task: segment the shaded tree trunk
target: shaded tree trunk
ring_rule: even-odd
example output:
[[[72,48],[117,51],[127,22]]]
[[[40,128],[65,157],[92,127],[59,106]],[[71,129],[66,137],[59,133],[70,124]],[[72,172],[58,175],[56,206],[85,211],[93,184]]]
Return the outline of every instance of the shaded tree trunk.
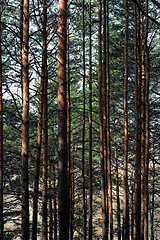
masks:
[[[85,68],[85,23],[84,6],[84,0],[83,1],[82,5],[83,23],[83,30],[82,28],[83,34],[83,121],[82,138],[82,189],[83,195],[82,199],[83,215],[83,228],[84,240],[86,240],[86,211],[85,194],[85,159],[84,155],[85,151],[85,75],[86,77]]]
[[[67,110],[66,87],[66,53],[67,49],[66,42],[67,38],[66,33],[67,33],[66,29],[67,17],[67,0],[59,0],[59,7],[58,30],[58,85],[58,151],[59,167],[58,165],[59,171],[58,196],[59,224],[59,240],[69,239],[69,201],[68,184],[67,161]]]
[[[145,162],[144,185],[144,240],[148,240],[148,179],[149,161],[149,90],[150,72],[150,65],[149,54],[149,50],[147,45],[148,31],[148,18],[146,18],[146,36],[145,43],[146,61],[146,76],[145,95],[145,121],[146,119],[145,126],[146,130],[145,149]],[[146,12],[148,15],[148,0],[146,0],[146,4],[145,9],[146,7]]]
[[[91,0],[89,0],[89,240],[92,240],[92,214],[93,216],[92,207],[92,197],[93,199],[92,192],[92,47],[91,30]]]
[[[136,84],[136,155],[135,174],[135,199],[134,204],[135,202],[134,217],[134,240],[136,240],[140,239],[141,234],[141,227],[140,229],[141,223],[141,49],[140,30],[140,10],[138,10],[138,23],[137,34],[136,38],[137,38],[136,42],[138,45],[138,74]]]
[[[128,108],[128,104],[127,100],[128,94],[128,0],[125,0],[125,52],[124,56],[125,62],[125,69],[124,88],[124,191],[124,197],[123,195],[124,203],[124,229],[123,238],[126,240],[130,239],[129,238],[129,209],[128,190]]]
[[[106,70],[107,66],[107,50],[106,46],[107,40],[107,36],[106,27],[108,14],[106,17],[106,3],[107,5],[109,3],[105,0],[103,2],[103,12],[104,10],[103,19],[104,19],[103,22],[103,102],[104,100],[103,109],[103,130],[104,134],[103,138],[104,156],[104,165],[105,183],[105,196],[106,206],[105,213],[106,211],[105,221],[105,225],[106,239],[108,239],[108,178],[107,155],[107,130],[106,132],[107,124],[107,118],[106,99],[106,84],[107,74]],[[108,5],[107,6],[107,15],[108,13]]]
[[[21,165],[22,187],[22,239],[25,240],[29,240],[29,200],[28,179],[28,167],[29,145],[29,72],[28,61],[29,39],[29,0],[24,0],[23,5],[23,33],[22,54],[22,71],[21,69],[22,77],[22,129],[22,138]]]
[[[112,188],[111,171],[111,167],[110,144],[110,75],[109,50],[109,5],[109,1],[107,0],[107,36],[107,152],[108,170],[108,182],[109,200],[109,222],[110,240],[114,239],[113,238],[113,220],[112,203]]]
[[[3,239],[4,224],[3,215],[3,111],[2,94],[2,57],[1,40],[2,32],[1,27],[1,23],[2,5],[2,1],[0,1],[0,239],[4,240]]]
[[[43,42],[42,61],[42,76],[44,83],[44,93],[43,100],[44,98],[43,105],[43,166],[42,171],[43,169],[42,176],[43,183],[42,192],[42,238],[43,240],[47,240],[48,239],[48,235],[47,228],[48,228],[47,223],[47,174],[48,154],[48,116],[47,89],[48,82],[47,69],[47,34],[46,30],[47,20],[47,0],[43,0],[43,16],[42,20],[43,34]]]
[[[101,0],[99,0],[98,3],[99,14],[98,15],[98,33],[99,55],[99,59],[98,78],[98,98],[99,116],[99,123],[100,141],[100,153],[101,171],[101,185],[102,203],[102,238],[103,240],[106,239],[106,211],[105,192],[105,183],[104,164],[104,159],[103,140],[103,102],[102,95],[103,97],[102,73],[102,44],[101,40],[102,34],[101,36],[102,18],[102,5]]]

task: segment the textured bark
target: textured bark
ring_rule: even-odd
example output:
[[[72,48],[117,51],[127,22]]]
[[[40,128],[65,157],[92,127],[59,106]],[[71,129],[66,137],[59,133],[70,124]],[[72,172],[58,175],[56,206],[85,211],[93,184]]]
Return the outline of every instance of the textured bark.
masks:
[[[125,52],[124,56],[125,62],[125,69],[124,88],[124,188],[123,190],[124,194],[123,198],[124,202],[124,229],[123,238],[126,240],[130,239],[129,238],[129,209],[128,190],[128,104],[127,100],[128,94],[128,0],[125,0]]]
[[[48,239],[47,224],[47,174],[48,154],[48,118],[47,89],[48,82],[47,69],[47,34],[46,30],[47,20],[47,0],[43,0],[43,16],[42,20],[43,34],[43,42],[42,61],[42,76],[44,83],[44,91],[43,100],[44,98],[43,105],[43,159],[42,178],[43,182],[41,183],[43,184],[42,189],[42,238],[43,240],[47,240]]]
[[[67,12],[67,0],[59,0],[59,6],[58,29],[58,84],[58,151],[59,167],[58,165],[59,171],[58,196],[59,224],[59,240],[69,239],[69,201],[68,184],[67,161],[67,110],[66,87],[66,53],[67,49],[66,42],[66,34]]]
[[[25,240],[29,240],[29,201],[28,180],[28,167],[29,145],[29,82],[28,65],[28,61],[29,39],[29,0],[24,0],[23,5],[23,35],[22,56],[22,94],[23,92],[22,99],[23,104],[22,107],[22,141],[21,162],[21,166],[22,186],[22,239]]]
[[[136,154],[135,173],[135,199],[134,204],[135,202],[134,215],[134,240],[139,240],[141,235],[140,236],[141,217],[141,51],[140,28],[140,10],[138,10],[138,19],[137,36],[135,37],[135,41],[138,46],[139,47],[136,47],[138,51],[138,64],[136,62],[136,65],[138,65],[138,75],[137,74],[137,69],[136,72]]]
[[[145,44],[146,62],[146,76],[145,95],[145,121],[146,119],[145,126],[146,130],[145,149],[145,162],[144,187],[144,240],[148,240],[148,179],[149,161],[149,90],[150,72],[150,67],[149,52],[147,44],[148,32],[148,18],[146,18],[146,37]],[[145,9],[146,7],[146,12],[148,15],[148,0],[146,0],[146,4]]]
[[[91,31],[91,0],[89,0],[89,240],[92,240],[92,217],[93,213],[92,208],[92,197],[93,199],[92,190],[92,48]]]
[[[1,37],[2,33],[1,26],[2,3],[0,0],[0,239],[4,240],[3,239],[4,224],[3,215],[3,111],[2,94],[2,56],[1,41]]]
[[[107,152],[108,170],[108,182],[109,200],[109,222],[110,240],[114,239],[113,238],[113,220],[112,203],[112,189],[111,172],[111,159],[110,152],[111,154],[110,145],[110,72],[109,47],[109,7],[108,3],[109,1],[107,0]]]
[[[83,23],[83,30],[82,28],[83,34],[83,120],[82,137],[82,189],[83,195],[82,199],[83,215],[83,228],[84,240],[86,240],[86,211],[85,194],[85,163],[85,159],[84,155],[85,151],[85,74],[86,76],[85,69],[85,23],[84,6],[84,0],[83,1],[82,5]]]
[[[103,140],[103,101],[102,97],[103,97],[102,73],[102,44],[101,40],[102,34],[101,35],[102,21],[102,5],[101,0],[99,0],[98,3],[99,14],[98,15],[98,35],[99,53],[99,59],[98,78],[98,98],[99,116],[99,124],[100,142],[100,154],[101,172],[101,185],[102,203],[102,238],[103,240],[106,239],[106,215],[105,188],[105,182],[104,163],[104,159]]]

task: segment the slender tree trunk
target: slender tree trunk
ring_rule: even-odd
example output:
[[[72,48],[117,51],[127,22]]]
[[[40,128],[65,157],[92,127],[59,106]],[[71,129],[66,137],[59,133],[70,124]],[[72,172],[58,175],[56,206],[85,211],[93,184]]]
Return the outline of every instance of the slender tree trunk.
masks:
[[[71,227],[70,240],[71,240],[75,239],[73,238],[74,230],[74,173],[72,173],[71,178]]]
[[[115,143],[114,152],[115,167],[116,177],[116,188],[117,204],[117,215],[118,231],[118,240],[121,240],[121,228],[120,213],[120,205],[119,190],[119,185],[118,170],[117,154],[117,150],[116,135],[114,138],[114,145]],[[114,126],[115,136],[116,134],[116,130],[115,117],[114,119]]]
[[[4,240],[3,239],[4,224],[3,215],[3,110],[2,93],[2,57],[1,40],[2,31],[1,28],[1,23],[2,5],[2,1],[0,1],[0,239]]]
[[[142,133],[141,134],[141,240],[145,239],[144,238],[144,188],[145,170],[145,87],[146,83],[145,76],[145,39],[144,22],[143,16],[141,16],[142,30],[142,96],[141,119],[141,129]]]
[[[21,155],[22,159],[21,164],[22,188],[22,239],[25,240],[29,240],[29,200],[28,179],[28,167],[29,145],[29,86],[28,61],[29,39],[29,0],[24,0],[23,5],[23,34],[22,55],[22,94],[23,92],[22,99],[23,104],[22,107],[22,148]]]
[[[49,198],[49,240],[52,240],[53,238],[53,214],[52,199],[52,193],[51,178],[49,181],[49,182],[50,197]]]
[[[145,43],[146,61],[146,76],[145,95],[145,117],[146,121],[145,126],[146,130],[145,149],[145,162],[144,187],[144,240],[148,240],[148,179],[149,161],[149,90],[150,72],[150,65],[149,54],[149,50],[147,45],[148,31],[148,18],[146,18],[146,38]],[[148,0],[146,0],[146,4],[145,9],[146,7],[146,12],[148,15]]]
[[[68,86],[67,84],[68,90],[68,97],[67,101],[68,105],[68,123],[67,121],[68,127],[68,146],[67,150],[68,156],[67,163],[68,181],[69,200],[69,214],[70,234],[70,236],[72,231],[71,214],[71,178],[70,174],[71,170],[71,107],[70,90],[70,62],[69,45],[69,19],[68,19],[67,40],[67,66],[68,64],[67,78]]]
[[[106,100],[106,84],[107,74],[106,70],[107,66],[107,61],[106,63],[107,54],[106,56],[107,50],[106,45],[107,41],[106,24],[107,23],[106,8],[107,1],[105,0],[103,2],[103,12],[104,10],[103,19],[104,19],[103,22],[103,90],[104,88],[103,95],[103,99],[104,103],[103,110],[103,130],[104,134],[103,138],[104,154],[104,164],[105,182],[105,196],[106,206],[105,213],[106,211],[105,221],[105,225],[106,239],[108,239],[108,182],[107,159],[107,130],[106,132],[107,124],[107,117]]]
[[[141,223],[141,49],[140,30],[140,10],[138,10],[138,29],[136,39],[137,37],[138,51],[138,77],[136,83],[136,118],[137,116],[136,123],[136,155],[135,174],[135,208],[134,213],[135,211],[134,218],[134,240],[139,240],[141,235],[141,227],[140,229]]]
[[[54,240],[57,240],[57,208],[56,193],[55,178],[55,169],[53,165],[53,172],[54,170],[53,179],[53,204],[54,208],[53,212],[54,216],[54,225],[53,223],[54,227]]]
[[[125,0],[125,53],[124,57],[125,61],[125,69],[124,88],[124,197],[123,195],[124,201],[124,234],[123,236],[125,240],[129,240],[129,209],[128,190],[128,112],[127,105],[128,105],[127,101],[128,93],[128,0]]]
[[[85,194],[85,159],[84,155],[85,151],[85,74],[86,76],[85,69],[85,22],[84,5],[84,0],[83,1],[82,6],[83,24],[83,121],[82,138],[82,189],[83,195],[82,199],[83,215],[83,228],[84,240],[86,240],[86,211]]]
[[[102,87],[103,89],[102,82],[102,44],[101,40],[102,34],[101,36],[102,17],[102,5],[101,0],[99,0],[98,3],[99,13],[98,30],[98,34],[99,52],[99,60],[98,79],[98,97],[99,115],[99,123],[100,141],[100,153],[101,171],[101,185],[102,203],[102,238],[103,240],[106,239],[106,211],[105,194],[105,183],[104,164],[104,159],[103,140],[103,102],[102,95],[103,97],[103,92]]]
[[[109,222],[110,236],[110,240],[114,239],[113,238],[113,220],[112,203],[112,189],[111,172],[111,166],[110,141],[110,75],[109,50],[109,5],[109,1],[107,0],[107,151],[108,169],[108,181],[109,199]]]
[[[89,240],[92,240],[92,217],[93,213],[92,208],[92,197],[93,199],[92,190],[92,47],[91,30],[91,0],[89,0]]]
[[[67,33],[66,29],[67,17],[67,0],[59,0],[59,7],[58,30],[58,149],[59,169],[59,173],[58,194],[59,226],[59,240],[69,239],[69,200],[68,185],[67,162],[67,110],[66,87],[66,53],[67,49],[66,42]]]
[[[47,224],[47,174],[48,154],[48,116],[47,89],[48,82],[47,69],[47,34],[46,30],[47,20],[47,0],[43,0],[43,16],[42,20],[43,34],[43,42],[42,61],[42,77],[44,80],[44,90],[43,113],[43,166],[42,171],[43,169],[42,176],[43,183],[42,192],[42,238],[43,240],[47,240],[48,239]]]
[[[154,231],[155,233],[154,228],[154,207],[155,203],[154,202],[155,188],[155,163],[153,160],[153,171],[152,186],[152,195],[151,210],[151,240],[154,240]]]

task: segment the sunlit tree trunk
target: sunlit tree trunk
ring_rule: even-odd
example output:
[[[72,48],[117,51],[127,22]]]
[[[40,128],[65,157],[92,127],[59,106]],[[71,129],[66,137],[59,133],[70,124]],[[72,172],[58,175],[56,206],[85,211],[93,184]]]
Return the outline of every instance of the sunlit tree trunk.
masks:
[[[42,61],[42,77],[44,80],[44,93],[43,100],[44,98],[43,105],[43,159],[42,178],[43,182],[42,193],[42,238],[43,240],[47,240],[48,238],[48,234],[47,229],[48,231],[47,220],[47,174],[48,154],[48,116],[47,89],[48,82],[47,69],[47,33],[46,29],[47,21],[47,0],[43,0],[43,16],[42,20],[43,34],[43,42]]]
[[[66,44],[67,40],[67,33],[66,29],[67,17],[67,0],[59,0],[59,6],[58,29],[58,84],[58,154],[59,164],[58,168],[59,172],[58,195],[58,206],[59,216],[59,240],[69,239],[69,201],[68,184],[67,161],[67,110],[66,87],[66,56],[67,48]]]
[[[92,197],[93,199],[92,192],[92,49],[91,32],[91,0],[89,0],[89,240],[92,240],[92,214],[93,216],[92,209]]]
[[[1,28],[1,23],[2,5],[2,1],[0,1],[0,239],[4,240],[3,239],[4,222],[3,217],[3,112],[2,95],[2,57],[1,40],[2,31]]]
[[[22,138],[21,165],[22,187],[22,239],[25,240],[29,240],[29,200],[28,179],[28,168],[29,146],[29,73],[28,55],[29,45],[29,0],[24,0],[23,5],[23,34],[22,55],[22,94],[22,103],[23,101],[22,108]]]
[[[82,189],[83,195],[82,199],[83,215],[83,228],[84,240],[86,240],[86,211],[85,194],[85,159],[84,155],[85,151],[85,75],[86,77],[85,68],[85,22],[84,5],[84,0],[83,1],[82,6],[83,24],[83,30],[82,28],[83,34],[83,121],[82,138]]]
[[[135,203],[134,216],[134,240],[136,240],[140,239],[141,234],[141,227],[140,229],[141,223],[141,48],[140,29],[140,11],[138,8],[138,18],[137,37],[136,35],[137,40],[136,40],[138,47],[137,46],[138,58],[138,74],[136,84],[136,154],[135,173],[135,198],[134,205]]]
[[[128,240],[129,238],[129,209],[128,190],[128,108],[128,104],[127,100],[128,94],[128,0],[125,0],[125,52],[124,56],[125,62],[125,68],[124,87],[124,194],[123,198],[124,200],[124,227],[124,231],[123,236],[125,240]]]

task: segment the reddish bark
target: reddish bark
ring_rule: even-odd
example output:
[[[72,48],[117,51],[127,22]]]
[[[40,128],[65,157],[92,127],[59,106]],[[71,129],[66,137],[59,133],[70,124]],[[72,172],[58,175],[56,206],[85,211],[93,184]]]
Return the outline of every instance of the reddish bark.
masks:
[[[67,38],[66,33],[67,33],[66,29],[67,17],[67,0],[59,0],[59,7],[58,30],[58,64],[57,62],[58,68],[58,151],[59,167],[58,165],[59,171],[58,196],[58,200],[59,208],[58,206],[59,214],[59,239],[61,240],[65,239],[69,239],[69,201],[68,184],[67,161],[67,110],[66,87],[66,55],[67,49],[66,42]]]
[[[23,5],[23,34],[22,55],[22,72],[21,70],[22,76],[22,103],[23,101],[22,110],[22,138],[21,165],[22,187],[22,239],[25,240],[29,239],[29,200],[28,179],[28,167],[29,145],[29,80],[28,61],[29,39],[29,0],[24,0]]]

